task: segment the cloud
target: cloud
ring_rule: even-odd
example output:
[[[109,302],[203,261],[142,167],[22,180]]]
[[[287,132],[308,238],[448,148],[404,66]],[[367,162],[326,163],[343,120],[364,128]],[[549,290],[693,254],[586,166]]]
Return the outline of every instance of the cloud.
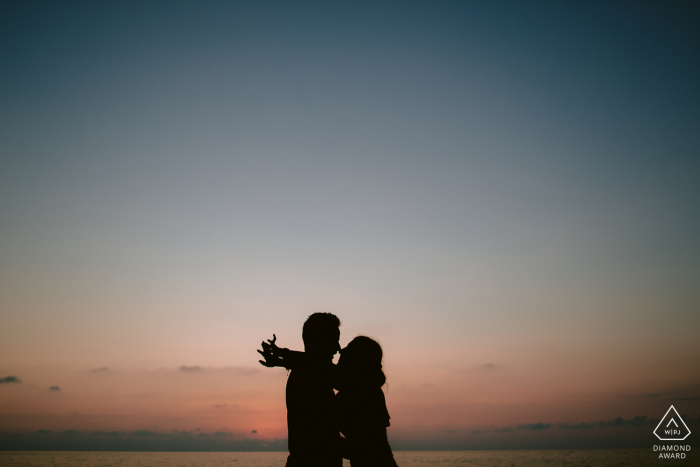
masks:
[[[100,368],[90,369],[89,371],[92,373],[98,373],[110,371],[107,367],[102,367]]]
[[[166,433],[156,433],[152,431],[148,430],[137,430],[129,433],[131,436],[142,437],[166,437],[169,435]]]
[[[21,381],[17,378],[14,376],[5,376],[7,377],[0,378],[0,384],[3,383],[20,383]]]
[[[51,386],[48,388],[52,391],[59,391],[61,390],[59,386]]]
[[[533,424],[523,424],[516,427],[519,429],[524,430],[537,431],[551,428],[553,424],[547,423],[535,423]]]
[[[508,427],[493,430],[494,433],[507,433],[515,431],[515,429],[522,430],[535,431],[539,431],[551,428],[553,424],[547,423],[534,423],[530,424],[522,424],[517,426],[516,428]]]
[[[221,404],[215,404],[214,407],[217,408],[223,408],[227,407],[227,404],[225,403]]]
[[[595,428],[596,424],[582,422],[582,423],[571,425],[567,423],[558,423],[558,428],[561,429],[574,430],[591,429]]]
[[[504,369],[505,367],[502,366],[494,363],[485,363],[479,365],[473,370],[471,371],[474,371],[478,373],[487,373],[499,371]]]
[[[587,430],[597,428],[613,427],[632,426],[639,427],[637,426],[654,425],[659,422],[656,420],[648,419],[647,416],[635,416],[633,419],[626,420],[621,417],[619,417],[605,421],[600,421],[593,423],[583,422],[576,424],[569,424],[565,422],[558,423],[557,426],[559,429],[572,430]]]
[[[187,366],[183,365],[179,367],[179,371],[188,372],[192,373],[195,372],[200,372],[204,370],[199,366]]]
[[[576,424],[570,424],[566,422],[561,422],[556,425],[558,429],[567,430],[589,430],[597,428],[618,427],[638,427],[658,424],[658,420],[648,419],[647,416],[636,416],[633,418],[626,420],[621,417],[604,421],[592,422],[583,422]],[[539,431],[546,430],[554,426],[550,423],[531,423],[518,425],[515,429],[511,427],[507,427],[493,430],[494,433],[502,433],[511,432],[515,430]]]
[[[598,422],[596,425],[606,427],[629,426],[641,426],[655,423],[652,421],[647,419],[647,416],[636,416],[629,420],[624,420],[621,416],[614,419],[603,422]]]
[[[252,434],[256,434],[259,432],[256,430],[252,430],[251,432]]]

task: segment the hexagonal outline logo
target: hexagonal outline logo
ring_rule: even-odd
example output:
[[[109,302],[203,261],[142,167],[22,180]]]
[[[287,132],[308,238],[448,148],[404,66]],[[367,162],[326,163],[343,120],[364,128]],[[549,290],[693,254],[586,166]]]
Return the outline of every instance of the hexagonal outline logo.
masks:
[[[673,405],[672,404],[657,426],[653,432],[658,439],[661,440],[678,441],[685,440],[691,433],[689,429]],[[666,418],[672,409],[676,417],[674,417],[681,421],[681,422],[687,431],[687,433],[684,437],[680,438],[679,437],[673,438],[661,438],[657,432],[657,431],[666,420]],[[671,421],[668,421],[668,424],[675,420],[672,414]]]

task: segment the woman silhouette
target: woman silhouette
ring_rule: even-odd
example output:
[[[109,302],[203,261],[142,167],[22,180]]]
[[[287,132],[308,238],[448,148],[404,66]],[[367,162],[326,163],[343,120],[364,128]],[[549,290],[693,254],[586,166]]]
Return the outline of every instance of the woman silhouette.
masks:
[[[348,441],[348,454],[353,467],[397,467],[388,441],[387,432],[390,417],[386,405],[384,393],[381,388],[387,382],[382,367],[383,352],[379,343],[366,336],[358,336],[340,351],[340,358],[337,365],[339,391],[336,396],[339,428]]]

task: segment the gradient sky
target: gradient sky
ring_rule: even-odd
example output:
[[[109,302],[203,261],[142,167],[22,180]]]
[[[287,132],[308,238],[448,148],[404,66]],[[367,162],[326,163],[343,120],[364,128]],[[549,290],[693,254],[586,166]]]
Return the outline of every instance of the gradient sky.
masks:
[[[221,431],[246,439],[285,438],[284,370],[260,368],[255,348],[274,332],[283,346],[301,349],[301,323],[314,311],[334,312],[342,319],[341,345],[362,332],[384,345],[392,443],[460,441],[498,447],[498,436],[554,433],[559,425],[662,417],[671,403],[690,417],[700,416],[700,9],[690,2],[481,3],[439,2],[3,2],[0,12],[0,375],[0,397],[0,431]]]

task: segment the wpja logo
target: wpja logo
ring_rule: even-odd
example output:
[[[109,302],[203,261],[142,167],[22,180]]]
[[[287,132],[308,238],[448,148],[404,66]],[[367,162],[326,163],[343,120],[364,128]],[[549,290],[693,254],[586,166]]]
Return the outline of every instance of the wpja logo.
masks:
[[[668,441],[683,441],[690,435],[690,431],[685,423],[672,404],[653,432],[659,440]],[[667,444],[669,445],[654,445],[654,452],[659,451],[659,459],[685,459],[687,451],[691,449],[690,445]]]

